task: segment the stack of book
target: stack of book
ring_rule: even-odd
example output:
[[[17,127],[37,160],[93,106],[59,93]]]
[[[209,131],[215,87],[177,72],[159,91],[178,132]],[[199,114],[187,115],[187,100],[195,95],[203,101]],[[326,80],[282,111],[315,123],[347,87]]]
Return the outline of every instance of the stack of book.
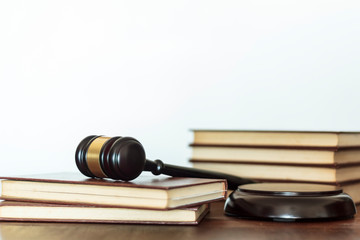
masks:
[[[131,182],[97,179],[88,179],[79,173],[63,173],[59,174],[38,175],[23,177],[0,177],[2,188],[1,199],[5,200],[0,203],[0,221],[30,221],[53,222],[90,222],[113,223],[160,224],[180,224],[191,225],[198,224],[209,211],[208,203],[225,199],[227,187],[226,180],[212,179],[179,178],[148,176],[142,176]]]
[[[336,185],[342,187],[344,191],[350,195],[356,203],[360,203],[360,132],[306,132],[284,131],[230,131],[208,130],[194,130],[194,140],[191,145],[192,151],[192,156],[190,160],[195,168],[218,171],[264,182],[291,182],[318,183]]]

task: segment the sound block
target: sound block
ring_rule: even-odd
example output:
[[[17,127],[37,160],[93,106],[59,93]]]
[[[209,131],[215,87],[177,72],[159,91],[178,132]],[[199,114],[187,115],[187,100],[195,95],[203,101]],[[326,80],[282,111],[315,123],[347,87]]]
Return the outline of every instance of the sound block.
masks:
[[[249,219],[260,220],[283,221],[320,221],[344,219],[353,217],[356,213],[356,208],[354,203],[350,196],[344,193],[341,188],[335,186],[318,184],[282,183],[256,183],[252,184],[241,185],[230,195],[226,201],[224,211],[227,216]]]

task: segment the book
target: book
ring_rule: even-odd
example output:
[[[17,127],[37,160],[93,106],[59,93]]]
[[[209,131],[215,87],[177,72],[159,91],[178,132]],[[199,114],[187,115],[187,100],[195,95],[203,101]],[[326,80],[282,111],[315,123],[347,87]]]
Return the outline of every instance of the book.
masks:
[[[237,147],[229,146],[225,147],[203,146],[192,146],[192,155],[191,160],[198,161],[204,161],[208,162],[212,161],[217,162],[226,162],[253,163],[287,163],[310,164],[347,164],[360,163],[360,149],[344,149],[330,150],[308,149],[292,149],[286,148],[282,149],[276,148],[261,148]]]
[[[194,167],[196,168],[221,172],[245,178],[264,181],[269,180],[294,181],[317,183],[342,183],[360,180],[360,165],[306,165],[296,164],[292,165],[286,164],[245,164],[241,163],[215,162],[193,161],[192,162]]]
[[[87,178],[79,173],[58,173],[56,174],[50,174],[16,177],[0,177],[1,181],[2,189],[1,199],[15,201],[37,202],[67,204],[76,204],[102,206],[111,206],[132,208],[153,209],[172,209],[198,205],[219,200],[225,199],[227,188],[227,182],[223,179],[178,178],[159,176],[141,176],[130,182],[117,181],[109,179],[97,179]]]
[[[100,207],[81,205],[75,205],[53,204],[42,203],[20,202],[4,201],[0,203],[0,221],[50,222],[76,222],[99,223],[125,223],[148,224],[168,224],[195,225],[199,223],[208,212],[209,210],[208,204],[204,204],[194,207],[169,210],[132,209],[131,208],[105,207]]]
[[[221,145],[244,146],[255,146],[272,147],[276,146],[287,147],[296,147],[300,148],[302,147],[327,148],[332,149],[358,147],[360,146],[360,132],[330,132],[300,131],[251,131],[229,130],[193,130],[194,137],[193,145]]]

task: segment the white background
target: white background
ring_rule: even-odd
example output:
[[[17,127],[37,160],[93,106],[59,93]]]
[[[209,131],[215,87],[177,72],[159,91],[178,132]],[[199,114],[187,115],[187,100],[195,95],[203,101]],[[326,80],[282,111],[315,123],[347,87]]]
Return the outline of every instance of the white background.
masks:
[[[0,175],[64,171],[77,171],[74,161],[74,152],[77,145],[84,137],[94,134],[135,137],[142,142],[150,159],[159,158],[171,164],[187,165],[190,152],[188,145],[192,140],[191,129],[324,130],[360,131],[360,125],[360,13],[360,1],[328,0],[295,1],[283,0],[220,1],[116,0],[95,1],[83,0],[39,1],[0,0],[0,165]]]

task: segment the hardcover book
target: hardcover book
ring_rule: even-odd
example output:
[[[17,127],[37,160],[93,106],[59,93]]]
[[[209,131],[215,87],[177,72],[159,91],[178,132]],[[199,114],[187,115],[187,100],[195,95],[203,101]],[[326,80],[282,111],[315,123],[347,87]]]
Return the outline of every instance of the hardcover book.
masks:
[[[51,174],[17,177],[1,177],[2,192],[1,199],[14,201],[71,204],[124,207],[131,208],[154,209],[173,209],[199,205],[201,204],[225,199],[227,188],[226,180],[222,179],[179,178],[155,176],[141,176],[133,181],[129,182],[118,181],[107,179],[95,179],[87,178],[79,173],[60,173],[56,174]]]
[[[360,164],[360,149],[341,149],[336,151],[330,150],[308,149],[292,149],[286,148],[282,149],[276,148],[271,148],[231,147],[192,146],[192,160],[200,162],[201,161],[207,162],[214,161],[212,162],[257,163],[263,163],[302,164],[323,164],[327,165],[344,164]]]
[[[19,202],[3,201],[0,205],[0,221],[45,222],[75,222],[98,223],[121,223],[144,224],[154,224],[195,225],[199,223],[208,212],[209,210],[208,204],[203,204],[195,207],[169,210],[132,209],[130,208],[106,207],[98,207],[82,205],[74,205],[52,204],[41,203]]]
[[[192,161],[194,168],[217,171],[234,175],[241,177],[253,179],[262,181],[266,180],[289,181],[320,183],[325,183],[332,184],[350,182],[360,181],[360,165],[323,165],[279,164],[249,164],[225,162],[218,162]]]
[[[247,146],[278,147],[276,146],[295,148],[323,148],[332,149],[345,148],[360,147],[360,132],[326,132],[304,131],[249,131],[233,130],[235,131],[227,130],[193,130],[194,136],[194,140],[193,145],[220,145]]]

